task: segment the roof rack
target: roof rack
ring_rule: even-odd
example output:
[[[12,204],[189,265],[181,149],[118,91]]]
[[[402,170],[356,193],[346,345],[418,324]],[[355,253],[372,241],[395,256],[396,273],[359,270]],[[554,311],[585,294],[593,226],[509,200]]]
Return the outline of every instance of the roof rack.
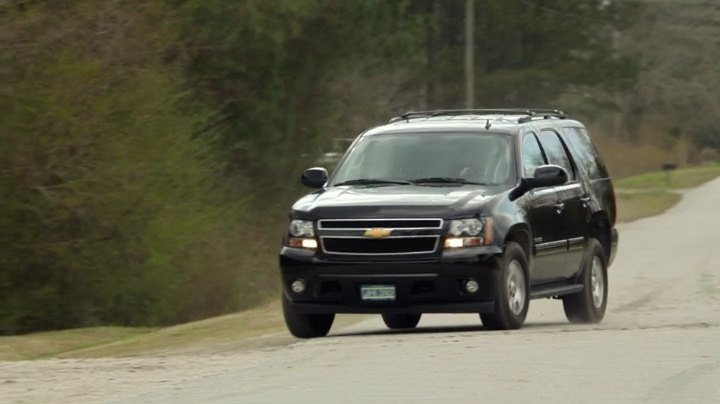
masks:
[[[529,122],[533,120],[557,118],[558,119],[567,119],[568,115],[562,111],[556,110],[548,113],[542,112],[531,115],[519,118],[518,121],[519,124]]]
[[[410,111],[404,114],[392,118],[388,123],[392,123],[404,120],[407,121],[414,118],[427,118],[441,116],[481,115],[524,115],[518,121],[518,123],[523,123],[531,121],[534,118],[542,117],[542,119],[556,118],[563,119],[568,117],[563,111],[555,109],[525,109],[519,108],[517,109],[465,109],[443,110],[417,111]]]

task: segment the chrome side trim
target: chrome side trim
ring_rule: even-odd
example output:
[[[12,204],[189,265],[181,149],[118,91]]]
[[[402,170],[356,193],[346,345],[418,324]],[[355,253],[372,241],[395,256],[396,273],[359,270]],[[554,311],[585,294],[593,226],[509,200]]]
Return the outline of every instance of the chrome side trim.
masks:
[[[580,188],[582,186],[578,183],[576,182],[574,183],[566,184],[559,186],[556,187],[557,192],[568,191],[576,188]]]
[[[577,238],[572,238],[568,240],[569,244],[569,251],[576,251],[583,250],[585,245],[585,241],[584,237],[575,237]]]
[[[576,244],[583,244],[585,240],[585,238],[583,237],[575,237],[577,238],[572,238],[568,240],[570,246],[572,246]]]
[[[553,187],[547,187],[545,188],[540,188],[534,189],[529,192],[530,195],[535,196],[543,196],[547,194],[556,194],[556,189]]]
[[[563,239],[564,240],[561,240],[549,242],[537,244],[536,245],[535,247],[538,252],[540,251],[544,251],[552,249],[559,247],[567,247],[567,240]]]

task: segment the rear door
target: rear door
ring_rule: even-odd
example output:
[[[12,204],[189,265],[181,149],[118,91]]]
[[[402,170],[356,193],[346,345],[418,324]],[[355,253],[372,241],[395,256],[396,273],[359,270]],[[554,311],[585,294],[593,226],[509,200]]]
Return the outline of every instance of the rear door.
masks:
[[[533,262],[531,270],[531,284],[537,284],[551,282],[557,278],[556,269],[564,265],[567,251],[567,243],[564,235],[560,232],[557,223],[559,216],[556,210],[556,206],[560,201],[554,186],[530,190],[524,197],[527,204],[528,220],[531,230],[536,253]],[[522,177],[527,178],[532,178],[537,167],[547,164],[547,160],[534,132],[529,132],[524,135],[522,143]]]
[[[615,223],[616,213],[614,191],[607,168],[590,138],[585,128],[581,127],[562,127],[562,138],[566,145],[569,146],[575,164],[582,174],[581,176],[586,188],[589,192],[588,198],[588,202],[591,212],[595,212],[601,210],[607,213],[612,223]]]
[[[579,175],[568,148],[564,143],[558,132],[551,128],[540,129],[539,137],[544,150],[550,163],[563,167],[568,172],[568,182],[555,188],[560,202],[556,207],[559,214],[558,229],[561,238],[567,241],[567,254],[563,264],[555,268],[554,275],[558,278],[568,278],[574,276],[580,268],[583,255],[589,210],[587,206],[588,193],[586,191],[586,184],[579,180]]]

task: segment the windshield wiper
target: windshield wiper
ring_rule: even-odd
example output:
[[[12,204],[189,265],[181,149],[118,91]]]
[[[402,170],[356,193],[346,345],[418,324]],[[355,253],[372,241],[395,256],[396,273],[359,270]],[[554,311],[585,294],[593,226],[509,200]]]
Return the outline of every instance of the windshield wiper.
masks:
[[[408,185],[413,183],[410,181],[401,180],[379,179],[373,179],[362,178],[356,179],[349,180],[334,184],[334,186],[351,185],[380,185],[387,184]]]
[[[427,183],[438,183],[443,184],[441,183],[452,184],[461,184],[484,185],[488,185],[487,183],[477,182],[467,180],[462,178],[442,177],[428,177],[426,178],[420,178],[411,180],[412,184]]]

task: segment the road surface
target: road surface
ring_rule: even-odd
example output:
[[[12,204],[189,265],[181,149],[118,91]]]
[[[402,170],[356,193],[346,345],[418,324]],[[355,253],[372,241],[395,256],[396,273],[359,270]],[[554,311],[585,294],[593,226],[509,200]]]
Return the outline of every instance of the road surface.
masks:
[[[560,302],[552,300],[532,301],[526,327],[512,332],[484,332],[476,315],[436,315],[423,317],[418,330],[404,333],[388,332],[376,317],[347,328],[334,330],[330,337],[249,351],[92,360],[47,360],[0,363],[0,402],[46,402],[271,403],[456,402],[460,403],[529,402],[575,403],[633,402],[638,403],[679,402],[695,403],[720,402],[720,179],[687,193],[681,203],[663,215],[619,226],[621,234],[620,249],[615,264],[611,267],[609,305],[605,321],[598,325],[579,326],[566,323]]]

